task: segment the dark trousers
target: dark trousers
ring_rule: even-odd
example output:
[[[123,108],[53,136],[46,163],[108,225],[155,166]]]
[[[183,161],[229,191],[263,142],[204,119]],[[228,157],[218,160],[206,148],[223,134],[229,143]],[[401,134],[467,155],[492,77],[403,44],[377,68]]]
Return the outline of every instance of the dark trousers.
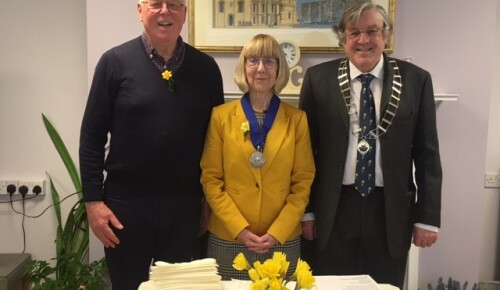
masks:
[[[154,195],[122,198],[105,194],[105,202],[124,226],[123,230],[114,230],[121,243],[114,248],[105,248],[105,254],[113,290],[137,290],[140,284],[149,279],[149,268],[152,261],[179,262],[191,261],[196,253],[195,249],[198,245],[197,234],[199,225],[200,205],[199,199]]]
[[[385,210],[383,188],[377,188],[369,197],[363,197],[353,187],[343,186],[332,232],[327,245],[324,250],[317,252],[317,268],[315,274],[320,275],[355,275],[368,274],[378,283],[390,284],[403,289],[406,266],[407,256],[394,259],[389,255],[386,234]]]

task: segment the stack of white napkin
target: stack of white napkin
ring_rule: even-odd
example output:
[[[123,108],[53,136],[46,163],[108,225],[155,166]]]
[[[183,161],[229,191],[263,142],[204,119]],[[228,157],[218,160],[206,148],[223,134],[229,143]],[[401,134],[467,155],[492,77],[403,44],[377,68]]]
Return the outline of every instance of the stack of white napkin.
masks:
[[[150,277],[150,283],[154,285],[154,290],[168,290],[181,289],[204,290],[222,290],[221,276],[218,276],[216,259],[207,258],[206,259],[191,261],[193,262],[177,263],[173,264],[159,261],[155,262],[155,266],[151,266]]]

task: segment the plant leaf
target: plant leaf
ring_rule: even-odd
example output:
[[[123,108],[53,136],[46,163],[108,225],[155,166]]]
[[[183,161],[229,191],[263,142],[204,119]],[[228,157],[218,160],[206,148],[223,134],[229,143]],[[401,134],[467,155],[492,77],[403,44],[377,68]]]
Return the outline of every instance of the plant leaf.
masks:
[[[103,289],[104,282],[103,278],[107,270],[104,259],[90,267],[86,261],[89,248],[89,227],[83,195],[80,177],[72,159],[64,143],[58,133],[47,118],[42,114],[43,122],[51,140],[66,168],[78,195],[78,200],[69,211],[65,220],[63,218],[60,204],[62,200],[49,174],[48,174],[51,187],[51,194],[57,221],[57,230],[55,243],[56,247],[56,262],[54,268],[45,262],[38,264],[44,267],[35,267],[30,274],[33,277],[39,277],[32,281],[33,290],[44,290],[77,289],[81,284],[88,286],[88,289]]]
[[[46,129],[51,139],[63,162],[69,174],[77,192],[79,192],[79,197],[82,198],[83,196],[81,183],[78,171],[77,171],[73,161],[65,145],[60,136],[53,126],[43,113],[42,115],[43,121]]]

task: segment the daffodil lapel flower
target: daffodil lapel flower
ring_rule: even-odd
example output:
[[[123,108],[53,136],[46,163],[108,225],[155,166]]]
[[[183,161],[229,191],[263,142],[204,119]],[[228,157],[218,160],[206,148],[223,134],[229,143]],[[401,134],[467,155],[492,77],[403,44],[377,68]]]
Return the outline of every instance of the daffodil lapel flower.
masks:
[[[250,290],[292,290],[286,287],[287,283],[293,281],[297,281],[294,290],[304,289],[309,290],[314,286],[315,279],[307,262],[298,259],[297,266],[295,273],[290,277],[286,277],[289,265],[285,254],[280,252],[274,252],[272,259],[268,259],[263,263],[256,261],[252,267],[247,260],[243,253],[238,254],[233,261],[233,266],[236,270],[243,271],[248,271],[248,274],[252,282],[250,286]]]
[[[243,134],[243,138],[246,139],[246,137],[248,134],[250,130],[249,122],[247,121],[243,121],[245,122],[242,122],[241,126],[241,130]]]
[[[172,92],[173,92],[173,88],[174,82],[173,75],[172,71],[168,70],[164,70],[162,74],[162,78],[166,80],[168,84],[169,91]]]

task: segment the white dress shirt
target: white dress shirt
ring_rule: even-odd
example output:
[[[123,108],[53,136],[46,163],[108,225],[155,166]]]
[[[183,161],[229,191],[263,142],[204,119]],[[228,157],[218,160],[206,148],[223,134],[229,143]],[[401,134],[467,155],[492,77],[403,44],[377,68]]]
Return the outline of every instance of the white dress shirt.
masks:
[[[359,107],[362,84],[358,76],[365,73],[360,71],[349,61],[351,97],[352,106],[351,107],[351,111],[356,114],[350,114],[349,143],[345,166],[343,180],[343,185],[351,185],[355,183],[356,163],[357,158],[358,134],[351,133],[359,128]],[[384,61],[383,57],[370,73],[374,76],[370,84],[375,104],[377,125],[380,119],[380,106],[382,93],[383,75],[383,67]],[[380,146],[378,138],[376,140],[375,165],[375,185],[378,187],[384,187],[381,165],[380,150]]]

